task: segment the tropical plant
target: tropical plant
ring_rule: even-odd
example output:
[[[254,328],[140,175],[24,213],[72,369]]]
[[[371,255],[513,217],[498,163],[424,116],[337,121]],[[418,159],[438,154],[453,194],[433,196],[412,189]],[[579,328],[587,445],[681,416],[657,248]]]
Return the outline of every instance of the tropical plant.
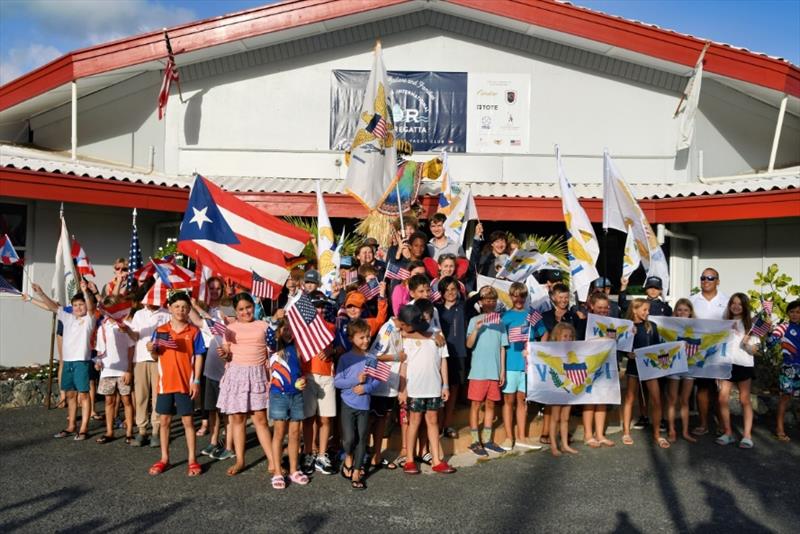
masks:
[[[532,240],[536,243],[539,252],[543,253],[549,253],[556,257],[566,267],[568,264],[567,256],[568,252],[567,243],[563,235],[558,235],[542,236],[535,234],[521,235],[519,239],[522,244]]]
[[[301,254],[308,260],[316,260],[316,254],[313,242],[318,234],[317,219],[313,217],[288,216],[283,219],[291,224],[300,228],[308,232],[312,236],[312,240],[307,243]],[[355,252],[358,245],[362,243],[364,238],[354,233],[346,233],[341,252],[342,256],[352,256]],[[337,243],[340,236],[341,235],[336,235]]]

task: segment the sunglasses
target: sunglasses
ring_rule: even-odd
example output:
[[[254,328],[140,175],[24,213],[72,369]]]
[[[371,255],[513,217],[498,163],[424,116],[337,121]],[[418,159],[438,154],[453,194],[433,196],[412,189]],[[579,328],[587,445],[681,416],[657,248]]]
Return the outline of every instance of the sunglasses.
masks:
[[[708,276],[704,275],[700,277],[701,282],[702,281],[713,281],[717,280],[717,277],[715,276]]]
[[[127,267],[114,267],[115,272],[116,271],[127,272],[129,271],[129,268]]]

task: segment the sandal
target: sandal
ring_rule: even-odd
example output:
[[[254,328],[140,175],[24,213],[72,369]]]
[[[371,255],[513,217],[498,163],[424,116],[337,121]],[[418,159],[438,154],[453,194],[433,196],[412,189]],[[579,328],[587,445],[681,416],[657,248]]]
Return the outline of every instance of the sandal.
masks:
[[[670,447],[670,444],[668,440],[663,437],[658,437],[657,442],[658,446],[662,449],[666,449]]]
[[[697,436],[701,436],[705,435],[709,433],[708,429],[705,427],[695,427],[691,432],[691,434]]]
[[[426,452],[422,457],[420,460],[423,463],[430,466],[432,463],[433,458],[431,453],[430,452]]]
[[[115,439],[113,435],[111,436],[103,435],[99,437],[94,441],[98,444],[105,444],[110,442],[114,440]]]
[[[592,448],[600,448],[601,444],[594,438],[590,438],[590,439],[585,441],[584,444],[589,447]]]
[[[208,433],[208,429],[207,427],[201,426],[201,428],[196,431],[196,436],[200,437],[204,436]]]
[[[791,439],[787,434],[783,433],[778,433],[774,436],[778,441],[786,443],[791,441]]]
[[[353,466],[346,466],[343,462],[341,470],[341,476],[347,480],[351,480],[352,479],[353,471]]]
[[[720,445],[724,446],[732,444],[736,442],[736,440],[733,436],[726,434],[722,434],[722,435],[718,437],[715,441],[718,445]]]
[[[357,490],[365,490],[366,488],[366,484],[364,480],[358,479],[360,480],[353,480],[351,481],[351,485],[352,489]]]
[[[198,462],[193,462],[188,464],[187,472],[187,476],[192,477],[199,476],[202,472],[202,467]]]
[[[91,414],[91,419],[97,421],[103,421],[104,419],[104,415],[94,414],[92,416]]]
[[[752,449],[754,446],[754,442],[749,438],[744,438],[740,440],[739,444],[739,448],[744,449]]]
[[[391,470],[395,470],[398,466],[393,462],[391,462],[383,458],[382,458],[378,465],[377,463],[377,465],[372,464],[379,469],[381,468],[385,468]]]
[[[171,467],[168,463],[159,460],[150,467],[148,473],[152,476],[160,475],[165,471]]]
[[[539,442],[542,444],[548,445],[551,443],[550,438],[549,436],[542,436],[539,438]]]
[[[307,475],[306,475],[300,471],[296,471],[290,475],[290,479],[292,483],[300,485],[306,485],[309,483],[309,479]]]
[[[407,461],[407,457],[401,455],[396,458],[393,463],[397,466],[396,467],[404,468]]]
[[[62,439],[68,437],[74,433],[74,431],[69,431],[65,429],[66,430],[62,430],[57,433],[53,435],[53,438],[58,439]]]
[[[277,490],[281,490],[285,489],[286,485],[284,477],[281,475],[274,475],[271,479],[272,488]]]
[[[615,442],[607,438],[606,438],[599,440],[599,442],[598,442],[601,446],[608,447],[613,447],[616,445]]]
[[[622,443],[629,446],[634,444],[634,441],[630,435],[626,434],[622,436]]]
[[[74,438],[72,438],[76,441],[82,441],[87,439],[88,437],[88,433],[83,432],[85,433],[80,433],[76,434]]]

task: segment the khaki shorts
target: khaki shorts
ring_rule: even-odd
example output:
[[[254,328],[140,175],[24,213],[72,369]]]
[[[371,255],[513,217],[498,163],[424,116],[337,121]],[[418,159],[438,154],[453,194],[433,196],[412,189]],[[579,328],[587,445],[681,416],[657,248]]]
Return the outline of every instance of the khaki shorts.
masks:
[[[112,395],[118,391],[121,395],[131,395],[131,384],[123,384],[121,375],[120,377],[105,377],[101,378],[98,384],[97,393],[104,395]]]
[[[306,386],[303,391],[304,413],[306,418],[316,415],[323,417],[336,417],[336,393],[334,385],[334,377],[314,374],[308,374],[306,377]]]

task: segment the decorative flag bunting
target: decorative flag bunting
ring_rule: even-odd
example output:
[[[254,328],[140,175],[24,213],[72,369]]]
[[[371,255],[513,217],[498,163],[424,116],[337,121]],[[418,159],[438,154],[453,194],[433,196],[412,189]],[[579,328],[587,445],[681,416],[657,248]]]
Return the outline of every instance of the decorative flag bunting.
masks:
[[[136,209],[134,209],[131,241],[129,251],[129,260],[128,262],[129,272],[127,280],[127,287],[128,291],[133,290],[135,278],[134,273],[142,268],[142,259],[136,223]]]
[[[509,328],[508,333],[508,339],[509,343],[522,342],[527,342],[529,339],[530,326],[523,325]]]
[[[0,237],[0,263],[7,265],[11,265],[17,263],[22,263],[11,241],[10,237],[6,234]]]
[[[391,366],[374,358],[368,357],[365,363],[365,374],[382,382],[387,382],[391,374]]]
[[[640,348],[634,350],[635,358],[639,379],[643,381],[660,378],[671,375],[688,373],[688,365],[683,342],[668,342]]]
[[[158,119],[161,120],[165,114],[170,92],[171,85],[173,81],[179,85],[180,81],[174,55],[169,38],[166,32],[164,33],[167,51],[167,63],[164,70],[164,75],[158,97]]]
[[[376,278],[372,278],[366,282],[362,285],[358,287],[358,291],[364,295],[367,300],[370,300],[378,296],[380,292],[380,285]]]
[[[386,279],[395,280],[400,280],[400,281],[408,279],[410,276],[410,272],[406,268],[402,267],[398,264],[394,263],[389,263],[386,268],[385,277]]]
[[[212,318],[208,318],[204,320],[208,326],[210,331],[213,335],[218,336],[224,337],[227,335],[228,329],[226,325],[222,321],[218,321]]]
[[[252,273],[251,290],[252,295],[259,298],[265,298],[271,300],[275,300],[275,291],[271,283],[253,271]]]
[[[305,361],[309,361],[330,345],[334,338],[334,334],[330,332],[308,296],[302,293],[285,311],[300,353]]]
[[[92,265],[82,246],[78,243],[74,236],[72,236],[71,254],[76,264],[77,269],[80,275],[87,275],[96,276]]]
[[[561,193],[563,211],[567,232],[568,257],[570,266],[571,279],[581,301],[586,301],[591,283],[599,277],[595,266],[599,253],[599,245],[591,223],[567,179],[561,162],[560,149],[556,146],[557,169]]]
[[[272,216],[224,191],[198,174],[194,182],[178,240],[178,250],[199,261],[204,265],[246,287],[250,285],[253,271],[278,286],[283,286],[288,276],[286,258],[299,255],[310,238],[308,233],[276,217]]]
[[[339,275],[340,261],[340,256],[334,243],[334,236],[332,227],[328,216],[326,207],[321,190],[321,184],[318,180],[317,184],[316,197],[318,211],[317,226],[317,244],[316,242],[318,270],[321,276],[321,283],[319,290],[329,297],[333,295],[333,287]]]
[[[166,332],[161,332],[155,331],[153,335],[152,341],[153,345],[157,350],[162,349],[170,349],[177,350],[178,346],[176,341],[171,337],[170,333]]]
[[[603,228],[613,228],[622,232],[633,233],[633,240],[648,277],[653,276],[661,278],[666,295],[670,286],[668,262],[651,227],[628,185],[616,168],[608,152],[604,151],[603,213]]]
[[[543,319],[542,315],[538,310],[530,309],[528,314],[526,318],[526,322],[530,325],[534,327]]]
[[[697,61],[692,75],[688,82],[675,113],[675,117],[682,113],[679,129],[679,134],[676,148],[678,151],[688,149],[691,145],[693,140],[696,114],[698,108],[703,71],[703,65],[704,57],[711,43],[706,43]],[[681,106],[685,101],[685,105],[682,109]]]
[[[53,299],[63,306],[68,305],[71,298],[78,290],[78,276],[73,263],[71,252],[71,243],[65,220],[62,214],[61,221],[61,232],[57,247],[55,258],[55,268],[51,286]]]
[[[492,312],[484,314],[484,324],[490,325],[491,324],[499,324],[501,319],[501,314],[498,312]]]
[[[397,160],[394,133],[395,129],[392,114],[394,103],[386,70],[383,62],[381,45],[378,41],[374,53],[373,64],[367,84],[356,133],[350,147],[347,173],[344,190],[371,211],[381,205],[390,191],[395,185],[397,169]]]
[[[16,295],[21,295],[21,292],[14,287],[0,274],[0,293],[6,293]]]

